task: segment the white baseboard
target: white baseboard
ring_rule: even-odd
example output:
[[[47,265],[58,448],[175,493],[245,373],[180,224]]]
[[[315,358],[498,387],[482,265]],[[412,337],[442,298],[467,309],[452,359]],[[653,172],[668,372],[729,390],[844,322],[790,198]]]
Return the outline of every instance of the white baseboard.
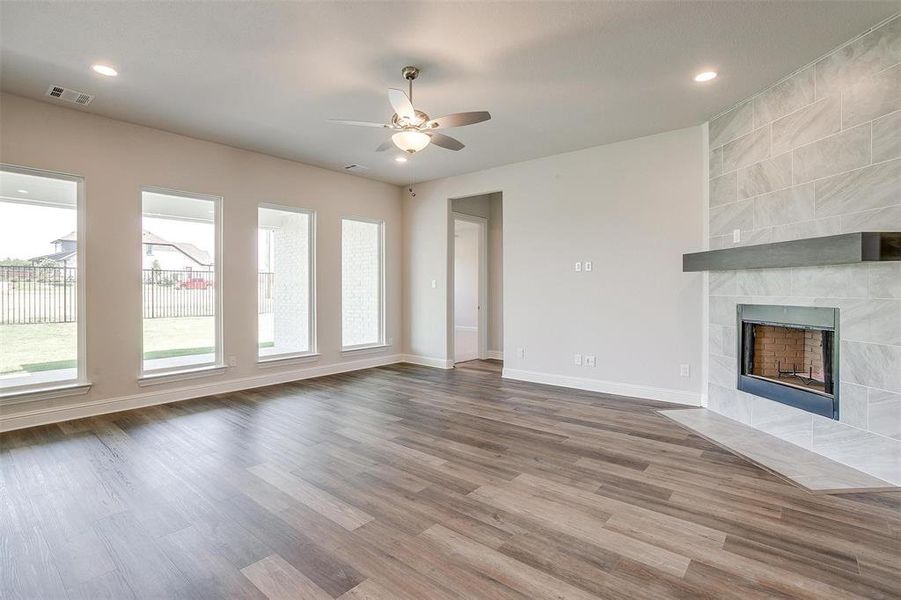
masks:
[[[418,365],[442,369],[452,369],[454,364],[453,360],[447,360],[447,359],[406,354],[407,355],[401,355],[401,362],[405,362]]]
[[[22,411],[9,415],[0,415],[0,431],[7,431],[150,406],[283,383],[397,363],[403,361],[402,354],[379,356],[333,364],[282,371],[218,382],[187,386],[132,395]]]
[[[503,360],[504,355],[502,351],[492,350],[488,350],[486,356],[488,359]]]
[[[693,406],[701,406],[701,397],[700,393],[609,381],[558,375],[538,372],[504,368],[501,377],[507,379],[552,385],[588,391],[640,398]]]

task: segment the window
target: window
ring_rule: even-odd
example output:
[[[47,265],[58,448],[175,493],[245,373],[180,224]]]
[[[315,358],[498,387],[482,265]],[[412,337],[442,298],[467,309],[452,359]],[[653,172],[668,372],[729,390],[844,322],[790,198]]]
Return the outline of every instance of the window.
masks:
[[[3,166],[0,170],[0,394],[10,395],[42,389],[85,385],[82,246],[83,226],[80,218],[83,199],[83,183],[80,178],[23,168]]]
[[[384,312],[383,289],[384,269],[383,222],[358,219],[342,219],[342,345],[344,350],[384,344]]]
[[[221,332],[219,286],[220,229],[219,224],[220,198],[144,187],[142,191],[142,246],[143,346],[142,373],[160,374],[221,365]]]
[[[262,360],[312,354],[315,350],[314,291],[314,244],[313,213],[300,209],[265,205],[258,208],[258,356]]]

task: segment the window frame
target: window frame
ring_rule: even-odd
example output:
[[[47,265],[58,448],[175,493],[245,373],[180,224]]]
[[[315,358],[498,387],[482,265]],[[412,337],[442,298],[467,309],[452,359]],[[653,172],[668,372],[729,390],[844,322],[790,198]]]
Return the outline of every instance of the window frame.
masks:
[[[259,308],[257,308],[257,364],[263,364],[293,359],[314,357],[318,356],[317,288],[316,284],[317,276],[316,266],[317,226],[317,216],[316,211],[307,208],[264,202],[257,204],[257,225],[256,229],[257,243],[259,249],[260,215],[260,209],[276,210],[308,215],[308,223],[308,316],[309,350],[302,352],[290,352],[275,354],[261,355],[259,345]],[[257,273],[259,273],[259,256],[257,256]],[[259,289],[259,275],[256,287]]]
[[[223,340],[223,280],[222,276],[223,196],[186,191],[158,186],[144,185],[139,188],[138,199],[141,222],[140,230],[143,231],[143,220],[144,216],[143,197],[144,193],[154,193],[213,202],[214,250],[215,254],[214,275],[215,308],[214,327],[214,358],[212,362],[197,363],[166,368],[144,370],[144,306],[142,293],[141,308],[139,315],[140,345],[138,378],[139,384],[172,381],[208,374],[217,374],[225,371]],[[136,252],[137,260],[138,281],[142,282],[143,251]],[[143,245],[141,236],[138,244]]]
[[[341,263],[341,278],[340,311],[341,321],[340,331],[342,352],[352,352],[360,350],[375,349],[387,347],[386,334],[387,329],[386,302],[385,292],[386,288],[386,222],[382,219],[359,216],[342,216],[341,221],[340,249]],[[343,338],[344,328],[343,284],[344,252],[343,242],[344,238],[343,226],[344,221],[353,221],[378,225],[379,274],[378,281],[379,316],[378,320],[379,330],[378,340],[373,343],[358,344],[345,347]]]
[[[86,185],[85,178],[79,175],[0,162],[0,171],[68,181],[76,183],[76,260],[77,275],[76,284],[76,297],[77,301],[76,320],[76,378],[17,385],[0,389],[0,404],[17,398],[27,400],[59,397],[87,393],[92,385],[87,376],[87,366],[88,362],[86,336],[86,251]]]

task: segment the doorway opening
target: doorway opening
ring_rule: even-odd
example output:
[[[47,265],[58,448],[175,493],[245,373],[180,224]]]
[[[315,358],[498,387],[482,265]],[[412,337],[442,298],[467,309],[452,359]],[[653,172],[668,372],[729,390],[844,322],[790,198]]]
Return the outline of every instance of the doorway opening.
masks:
[[[455,199],[450,202],[452,228],[451,243],[451,276],[452,280],[450,304],[452,308],[449,315],[449,353],[455,365],[475,366],[472,361],[495,361],[494,367],[499,368],[503,357],[502,260],[502,201],[501,192]]]

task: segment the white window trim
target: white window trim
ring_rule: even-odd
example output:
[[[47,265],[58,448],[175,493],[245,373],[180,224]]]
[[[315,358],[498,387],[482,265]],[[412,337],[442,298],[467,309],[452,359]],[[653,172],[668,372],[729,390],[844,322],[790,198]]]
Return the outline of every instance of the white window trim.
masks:
[[[87,393],[91,385],[87,378],[86,313],[86,271],[85,266],[86,186],[84,177],[77,175],[4,163],[0,163],[0,170],[8,172],[76,182],[76,235],[78,243],[76,257],[77,274],[76,287],[77,308],[76,319],[77,353],[75,378],[29,384],[0,389],[0,405],[19,399],[23,400],[42,399]]]
[[[388,346],[386,339],[387,324],[386,317],[386,267],[387,263],[385,239],[386,224],[384,220],[358,216],[346,216],[341,218],[342,227],[341,240],[341,261],[342,275],[341,306],[341,336],[342,344],[341,353],[372,349],[376,349]],[[375,224],[379,226],[379,305],[379,336],[377,342],[347,346],[343,346],[343,223],[346,220]]]
[[[156,193],[202,200],[212,201],[214,206],[214,245],[215,259],[214,270],[216,314],[214,328],[214,360],[210,362],[181,365],[169,368],[144,370],[143,299],[139,316],[141,336],[138,381],[142,384],[172,381],[206,375],[216,374],[225,368],[223,346],[223,288],[222,267],[223,197],[214,195],[191,192],[155,186],[140,186],[138,199],[143,229],[143,193]],[[138,252],[138,271],[140,274],[143,259],[142,252]]]
[[[317,235],[317,215],[315,210],[272,203],[259,203],[257,213],[257,235],[259,235],[259,208],[306,214],[309,218],[308,241],[308,283],[309,289],[308,316],[309,350],[301,352],[261,355],[259,347],[259,333],[257,335],[257,362],[262,364],[283,361],[308,358],[313,359],[318,358],[317,285],[316,259]],[[257,331],[259,332],[259,314],[257,310]]]

